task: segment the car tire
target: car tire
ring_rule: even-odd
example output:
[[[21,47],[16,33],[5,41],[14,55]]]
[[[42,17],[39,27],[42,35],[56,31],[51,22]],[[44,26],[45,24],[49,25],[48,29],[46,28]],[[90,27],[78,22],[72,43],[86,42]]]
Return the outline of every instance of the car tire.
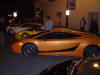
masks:
[[[100,56],[100,48],[96,46],[92,45],[87,47],[86,46],[84,53],[84,57],[95,57]]]
[[[8,32],[9,35],[14,35],[15,34],[13,29],[9,29]]]
[[[22,52],[24,56],[28,57],[32,57],[36,55],[37,55],[38,51],[36,45],[30,42],[25,44],[24,45],[22,48]]]
[[[24,33],[21,35],[21,39],[26,38],[24,37],[29,37],[29,34],[28,33]]]

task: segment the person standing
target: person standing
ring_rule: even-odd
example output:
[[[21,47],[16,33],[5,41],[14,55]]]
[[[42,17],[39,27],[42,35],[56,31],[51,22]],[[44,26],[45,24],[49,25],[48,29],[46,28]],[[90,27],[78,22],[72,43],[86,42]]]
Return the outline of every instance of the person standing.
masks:
[[[52,20],[51,20],[50,16],[48,16],[44,19],[44,23],[45,23],[43,27],[44,27],[44,31],[49,31],[53,28],[53,24],[54,25]]]
[[[90,33],[93,33],[94,31],[94,22],[93,17],[91,17],[90,24]]]
[[[85,29],[86,21],[83,16],[82,19],[80,22],[80,30],[83,32],[85,32]]]
[[[93,18],[91,18],[90,27],[90,33],[98,33],[98,24],[96,18],[91,17]]]
[[[97,35],[98,31],[98,25],[96,17],[94,20],[94,33],[96,33]]]
[[[5,26],[3,17],[0,21],[0,45],[5,45]]]

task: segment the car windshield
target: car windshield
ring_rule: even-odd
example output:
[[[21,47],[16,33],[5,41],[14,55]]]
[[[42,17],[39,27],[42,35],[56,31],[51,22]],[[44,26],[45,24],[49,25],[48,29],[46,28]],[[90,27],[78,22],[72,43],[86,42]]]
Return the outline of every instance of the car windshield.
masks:
[[[34,25],[32,24],[23,24],[19,26],[23,27],[30,27]]]
[[[41,31],[41,29],[42,31],[41,26],[33,24],[23,24],[21,25],[20,26],[20,27],[24,27],[27,28],[27,27],[31,28],[31,30]]]
[[[30,38],[32,38],[44,33],[46,33],[44,31],[36,34],[31,35]]]

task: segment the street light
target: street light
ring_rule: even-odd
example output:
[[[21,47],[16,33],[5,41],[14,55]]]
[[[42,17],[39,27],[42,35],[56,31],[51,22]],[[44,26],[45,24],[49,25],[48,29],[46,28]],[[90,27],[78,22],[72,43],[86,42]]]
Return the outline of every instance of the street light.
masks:
[[[66,5],[66,28],[68,28],[68,18],[70,11],[68,11],[69,7],[68,8],[69,4],[68,6],[68,0],[67,0]]]
[[[17,12],[13,12],[13,16],[16,17],[17,17],[18,13],[17,15]]]
[[[66,10],[66,16],[69,16],[70,14],[70,10]]]

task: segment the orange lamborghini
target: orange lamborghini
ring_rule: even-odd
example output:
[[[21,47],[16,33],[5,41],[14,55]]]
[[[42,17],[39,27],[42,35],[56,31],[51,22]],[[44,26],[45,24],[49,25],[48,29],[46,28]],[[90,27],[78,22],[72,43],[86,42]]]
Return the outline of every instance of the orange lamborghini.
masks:
[[[17,42],[12,45],[12,51],[16,53],[23,54],[26,56],[31,57],[37,55],[37,54],[42,55],[55,55],[59,56],[57,55],[62,56],[75,56],[84,57],[82,56],[86,57],[99,56],[100,54],[100,37],[98,37],[94,34],[86,33],[73,30],[69,29],[64,29],[60,28],[62,29],[55,29],[48,32],[42,32],[32,36],[29,38],[27,38]]]

